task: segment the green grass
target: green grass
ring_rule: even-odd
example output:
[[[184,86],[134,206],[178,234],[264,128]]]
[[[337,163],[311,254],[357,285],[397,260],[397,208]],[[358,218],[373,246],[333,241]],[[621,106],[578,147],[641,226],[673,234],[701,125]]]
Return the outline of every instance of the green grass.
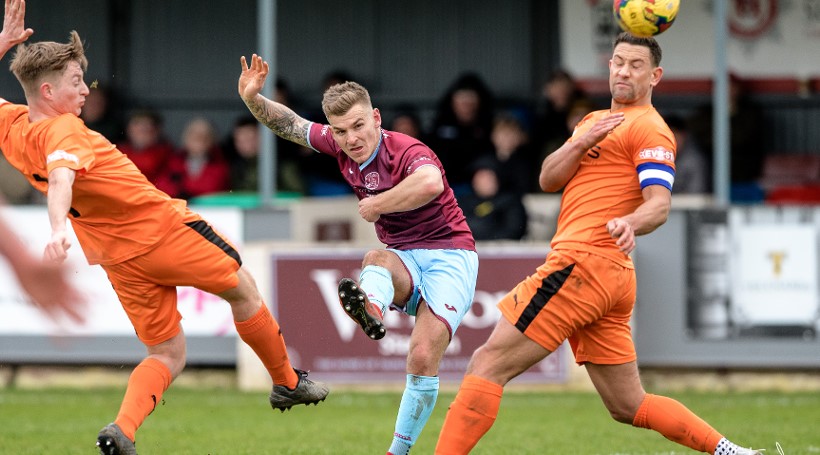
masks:
[[[316,407],[299,407],[285,413],[270,410],[265,393],[248,393],[222,389],[200,390],[172,387],[138,433],[138,448],[141,455],[162,454],[381,454],[387,450],[401,393],[368,393],[334,390],[325,402]],[[686,454],[694,452],[670,442],[656,433],[617,423],[610,419],[597,396],[591,393],[534,393],[513,391],[505,394],[498,420],[472,453],[488,454]],[[123,391],[119,389],[86,390],[64,389],[26,390],[0,388],[0,454],[93,454],[96,432],[116,414]],[[820,454],[820,393],[733,393],[729,394],[679,393],[673,394],[731,439],[746,445],[767,448],[769,454],[775,454],[774,441],[780,441],[787,455]],[[453,393],[441,393],[437,406],[413,453],[431,454]]]

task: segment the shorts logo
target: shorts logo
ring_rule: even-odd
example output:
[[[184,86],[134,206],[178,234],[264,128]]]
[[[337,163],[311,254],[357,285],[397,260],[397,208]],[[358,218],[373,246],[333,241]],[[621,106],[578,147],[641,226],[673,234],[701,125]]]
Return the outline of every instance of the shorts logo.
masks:
[[[674,162],[674,154],[669,150],[661,146],[652,148],[644,149],[639,152],[639,159],[649,159],[657,161],[663,161]]]
[[[364,178],[365,187],[370,190],[374,190],[378,188],[380,181],[380,175],[376,172],[369,172]]]
[[[457,312],[456,308],[453,306],[448,304],[444,304],[444,307],[448,310],[453,312]]]

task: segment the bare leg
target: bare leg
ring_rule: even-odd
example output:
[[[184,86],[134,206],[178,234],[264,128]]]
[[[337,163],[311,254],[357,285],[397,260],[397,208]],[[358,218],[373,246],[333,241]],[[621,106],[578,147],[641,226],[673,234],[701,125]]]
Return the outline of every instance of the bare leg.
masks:
[[[464,379],[456,397],[450,407],[440,434],[436,449],[436,454],[467,454],[490,429],[497,417],[504,385],[527,369],[551,353],[525,336],[505,319],[501,318],[486,343],[473,354]]]
[[[714,453],[720,443],[728,449],[728,454],[738,447],[723,438],[721,434],[679,402],[671,398],[646,393],[642,387],[636,362],[631,362],[621,365],[603,365],[587,364],[587,370],[606,407],[616,421],[657,431],[669,440],[701,452]]]

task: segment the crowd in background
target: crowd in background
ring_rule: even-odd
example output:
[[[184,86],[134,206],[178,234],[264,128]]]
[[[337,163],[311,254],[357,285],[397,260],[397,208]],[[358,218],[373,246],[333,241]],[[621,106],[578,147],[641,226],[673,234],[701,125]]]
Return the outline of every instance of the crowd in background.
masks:
[[[418,106],[403,104],[382,113],[386,129],[414,136],[432,148],[444,166],[446,176],[478,240],[521,239],[526,235],[527,213],[522,200],[527,193],[539,193],[538,176],[543,159],[566,141],[576,124],[591,111],[608,107],[595,104],[567,71],[557,70],[545,81],[536,101],[526,106],[499,106],[490,86],[475,73],[461,74],[442,94],[429,121],[423,122]],[[258,187],[258,162],[261,145],[260,124],[250,115],[238,117],[232,125],[215,125],[206,117],[190,118],[176,141],[167,135],[160,113],[149,109],[134,110],[124,119],[115,108],[120,103],[104,88],[94,88],[88,96],[81,117],[90,128],[104,135],[132,160],[152,183],[173,197],[187,199],[228,192],[255,192]],[[305,147],[277,138],[277,191],[309,196],[329,196],[350,194],[350,189],[338,171],[336,163]],[[677,175],[674,193],[711,193],[711,106],[704,106],[688,118],[673,114],[665,115],[678,143]],[[737,79],[733,78],[730,108],[732,123],[732,184],[754,183],[760,176],[763,156],[756,152],[762,122],[760,112],[744,98]],[[0,160],[0,185],[7,201],[18,204],[36,204],[44,201],[5,160]],[[319,108],[294,106],[286,82],[277,80],[275,98],[309,120],[325,123],[326,119]],[[323,80],[323,89],[354,77],[343,72],[330,72]]]

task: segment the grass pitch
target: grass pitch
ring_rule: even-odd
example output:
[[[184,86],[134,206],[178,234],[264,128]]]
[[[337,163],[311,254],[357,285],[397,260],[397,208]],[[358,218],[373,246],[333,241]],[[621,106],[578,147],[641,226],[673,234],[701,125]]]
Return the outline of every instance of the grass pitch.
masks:
[[[137,447],[141,455],[164,454],[312,454],[383,454],[389,446],[401,392],[364,393],[332,389],[328,399],[318,406],[300,406],[284,413],[270,410],[266,394],[222,389],[200,390],[172,387],[138,433]],[[694,452],[670,442],[654,432],[630,427],[611,420],[596,394],[582,392],[564,393],[510,391],[504,395],[498,421],[472,453],[480,455],[513,454],[685,454]],[[79,390],[73,389],[22,390],[0,388],[0,454],[93,454],[96,433],[115,416],[123,393],[122,389]],[[820,454],[820,393],[676,393],[671,395],[687,405],[732,440],[777,454],[774,443],[779,440],[787,455]],[[412,453],[432,454],[452,393],[441,393],[435,410]]]

